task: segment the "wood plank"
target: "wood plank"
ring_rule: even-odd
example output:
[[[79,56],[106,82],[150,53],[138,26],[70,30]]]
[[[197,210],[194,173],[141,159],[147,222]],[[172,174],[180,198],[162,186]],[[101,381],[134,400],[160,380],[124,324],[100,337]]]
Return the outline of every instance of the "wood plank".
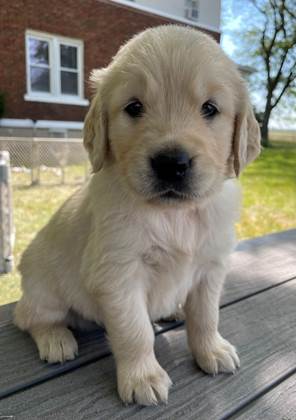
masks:
[[[109,354],[109,349],[104,337],[104,333],[102,329],[95,330],[90,333],[78,333],[79,351],[79,357],[62,365],[49,365],[39,360],[35,345],[28,335],[17,330],[11,323],[8,315],[0,326],[0,362],[2,359],[0,382],[0,398],[21,389],[25,388],[31,384],[41,382],[101,358]],[[296,274],[296,230],[292,230],[242,242],[232,257],[232,268],[227,281],[226,291],[222,299],[222,305],[228,305],[235,300],[245,298],[249,295],[286,280],[291,276]],[[162,324],[157,328],[159,334],[174,327],[174,323]],[[11,309],[6,310],[6,314],[11,314]]]
[[[104,329],[97,326],[90,331],[75,331],[75,336],[79,344],[79,355],[75,360],[67,362],[63,364],[49,364],[39,359],[37,348],[30,336],[26,333],[20,331],[10,323],[0,329],[0,399],[5,397],[29,386],[34,385],[78,368],[78,367],[100,359],[110,355],[110,348],[106,339]],[[181,322],[166,322],[155,325],[155,331],[157,335],[176,327]]]
[[[225,304],[260,291],[266,288],[296,276],[296,229],[268,235],[240,242],[231,257],[230,262],[230,271],[225,284],[224,291],[225,297],[221,302]]]
[[[15,305],[15,303],[11,303],[13,304],[4,305],[0,306],[0,328],[5,324],[6,324],[11,321],[13,314],[13,309]]]
[[[220,375],[213,377],[203,374],[194,364],[187,348],[184,327],[179,328],[158,336],[156,340],[156,353],[161,364],[169,372],[174,384],[171,390],[168,405],[161,405],[157,407],[142,408],[135,405],[124,407],[118,398],[116,393],[114,360],[111,356],[72,372],[2,400],[1,405],[1,415],[15,415],[18,419],[37,418],[48,419],[61,418],[66,419],[140,419],[177,419],[181,418],[205,420],[225,418],[238,407],[242,407],[258,396],[263,390],[280,377],[296,369],[296,334],[295,311],[296,279],[225,308],[221,312],[221,330],[223,335],[238,347],[242,364],[240,371],[234,375]]]
[[[296,373],[295,373],[260,398],[254,401],[242,410],[241,410],[236,414],[231,417],[231,419],[252,420],[280,419],[285,420],[296,420]]]
[[[90,332],[77,332],[76,335],[79,340],[80,355],[78,364],[78,359],[62,364],[47,364],[39,359],[37,348],[35,344],[29,335],[20,331],[13,324],[6,324],[0,331],[0,358],[1,362],[0,389],[0,399],[5,396],[27,387],[31,384],[38,383],[74,369],[77,365],[82,365],[110,354],[109,347],[105,338],[104,330],[100,328]]]

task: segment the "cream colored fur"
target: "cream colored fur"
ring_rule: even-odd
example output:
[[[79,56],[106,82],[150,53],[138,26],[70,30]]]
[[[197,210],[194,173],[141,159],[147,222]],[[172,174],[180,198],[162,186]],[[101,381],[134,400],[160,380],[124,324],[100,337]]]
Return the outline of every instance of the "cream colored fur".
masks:
[[[155,404],[159,401],[167,401],[171,381],[156,359],[154,352],[154,333],[150,322],[176,313],[179,304],[184,305],[189,346],[199,366],[208,373],[233,372],[240,364],[235,348],[218,334],[219,300],[227,268],[227,259],[234,246],[234,223],[239,215],[239,184],[231,178],[259,154],[259,130],[251,109],[245,86],[235,66],[209,37],[195,30],[174,26],[164,26],[145,31],[124,45],[107,68],[93,72],[92,78],[95,94],[85,122],[84,142],[89,153],[94,172],[87,184],[70,198],[39,233],[25,252],[19,267],[22,275],[23,296],[16,308],[15,322],[23,330],[28,330],[37,344],[41,358],[55,363],[75,358],[78,344],[67,326],[71,325],[69,311],[73,310],[82,317],[105,325],[116,361],[119,393],[124,402],[136,401],[141,404]],[[153,191],[147,162],[152,153],[169,144],[180,144],[195,158],[194,175],[191,181],[192,194],[184,200],[166,202],[159,200]],[[130,98],[140,98],[144,106],[144,115],[135,122],[123,110]],[[214,100],[221,112],[210,123],[201,114],[202,104],[209,99]]]

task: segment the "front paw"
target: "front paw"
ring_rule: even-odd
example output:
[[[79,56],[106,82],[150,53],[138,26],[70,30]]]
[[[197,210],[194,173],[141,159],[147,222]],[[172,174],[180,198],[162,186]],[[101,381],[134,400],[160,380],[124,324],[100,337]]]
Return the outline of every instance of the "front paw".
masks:
[[[235,347],[226,340],[218,333],[217,333],[214,338],[208,339],[203,339],[196,345],[192,349],[193,354],[198,364],[202,370],[210,374],[214,375],[220,372],[233,373],[240,367],[240,361],[236,351]]]
[[[155,405],[159,402],[163,402],[167,403],[169,389],[172,383],[167,373],[158,363],[154,357],[150,360],[148,359],[135,363],[119,363],[117,368],[118,382],[118,392],[123,402],[127,403],[131,403],[134,401],[141,405]]]
[[[39,328],[31,331],[32,334],[36,342],[39,351],[40,359],[48,361],[50,363],[63,363],[69,360],[73,360],[77,356],[78,352],[78,347],[77,342],[72,333],[68,328],[61,326],[57,326],[53,325],[53,326],[46,328]]]

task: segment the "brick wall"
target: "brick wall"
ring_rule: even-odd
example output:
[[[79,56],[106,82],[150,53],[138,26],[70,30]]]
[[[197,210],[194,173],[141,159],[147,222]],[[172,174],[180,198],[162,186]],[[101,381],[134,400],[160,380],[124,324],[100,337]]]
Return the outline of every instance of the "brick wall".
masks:
[[[93,68],[98,68],[106,65],[122,43],[127,40],[134,34],[148,27],[173,22],[168,19],[102,0],[4,0],[0,0],[0,91],[4,92],[6,97],[6,107],[5,118],[21,118],[70,121],[82,121],[88,107],[24,101],[24,95],[26,91],[25,34],[26,29],[35,30],[72,38],[77,38],[84,41],[84,89],[86,98],[90,94],[87,84],[88,75]],[[211,33],[218,41],[219,34]]]

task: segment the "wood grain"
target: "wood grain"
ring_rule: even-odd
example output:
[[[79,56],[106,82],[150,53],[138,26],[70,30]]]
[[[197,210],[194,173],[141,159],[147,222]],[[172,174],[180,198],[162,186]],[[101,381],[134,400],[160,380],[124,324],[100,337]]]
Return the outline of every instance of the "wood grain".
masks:
[[[15,415],[19,419],[37,418],[48,419],[127,419],[178,419],[183,418],[204,420],[225,418],[238,407],[242,407],[258,396],[269,384],[274,382],[280,377],[294,370],[296,366],[296,332],[295,313],[296,279],[222,309],[221,314],[221,330],[223,335],[238,347],[242,364],[240,371],[234,375],[220,375],[213,377],[206,375],[195,366],[187,348],[184,327],[159,335],[156,340],[156,353],[161,364],[169,373],[174,383],[167,406],[163,405],[153,408],[144,408],[133,405],[124,407],[118,399],[116,392],[114,360],[111,356],[55,379],[2,400],[0,411],[2,415]],[[285,417],[285,406],[281,415]]]
[[[224,289],[224,297],[221,303],[225,304],[260,291],[296,276],[296,229],[286,231],[240,242],[230,259],[230,271],[227,278]]]
[[[259,399],[255,400],[244,409],[239,411],[236,415],[232,416],[231,419],[248,420],[265,420],[269,419],[280,420],[296,420],[296,373],[295,373]]]
[[[79,344],[79,356],[72,361],[69,361],[63,364],[49,364],[40,360],[36,345],[28,334],[20,331],[13,325],[9,322],[0,328],[0,399],[27,387],[48,380],[84,365],[110,355],[110,348],[106,339],[104,329],[97,326],[90,331],[75,331],[75,336]],[[155,325],[156,334],[160,334],[175,327],[180,323],[172,322],[166,322]]]

